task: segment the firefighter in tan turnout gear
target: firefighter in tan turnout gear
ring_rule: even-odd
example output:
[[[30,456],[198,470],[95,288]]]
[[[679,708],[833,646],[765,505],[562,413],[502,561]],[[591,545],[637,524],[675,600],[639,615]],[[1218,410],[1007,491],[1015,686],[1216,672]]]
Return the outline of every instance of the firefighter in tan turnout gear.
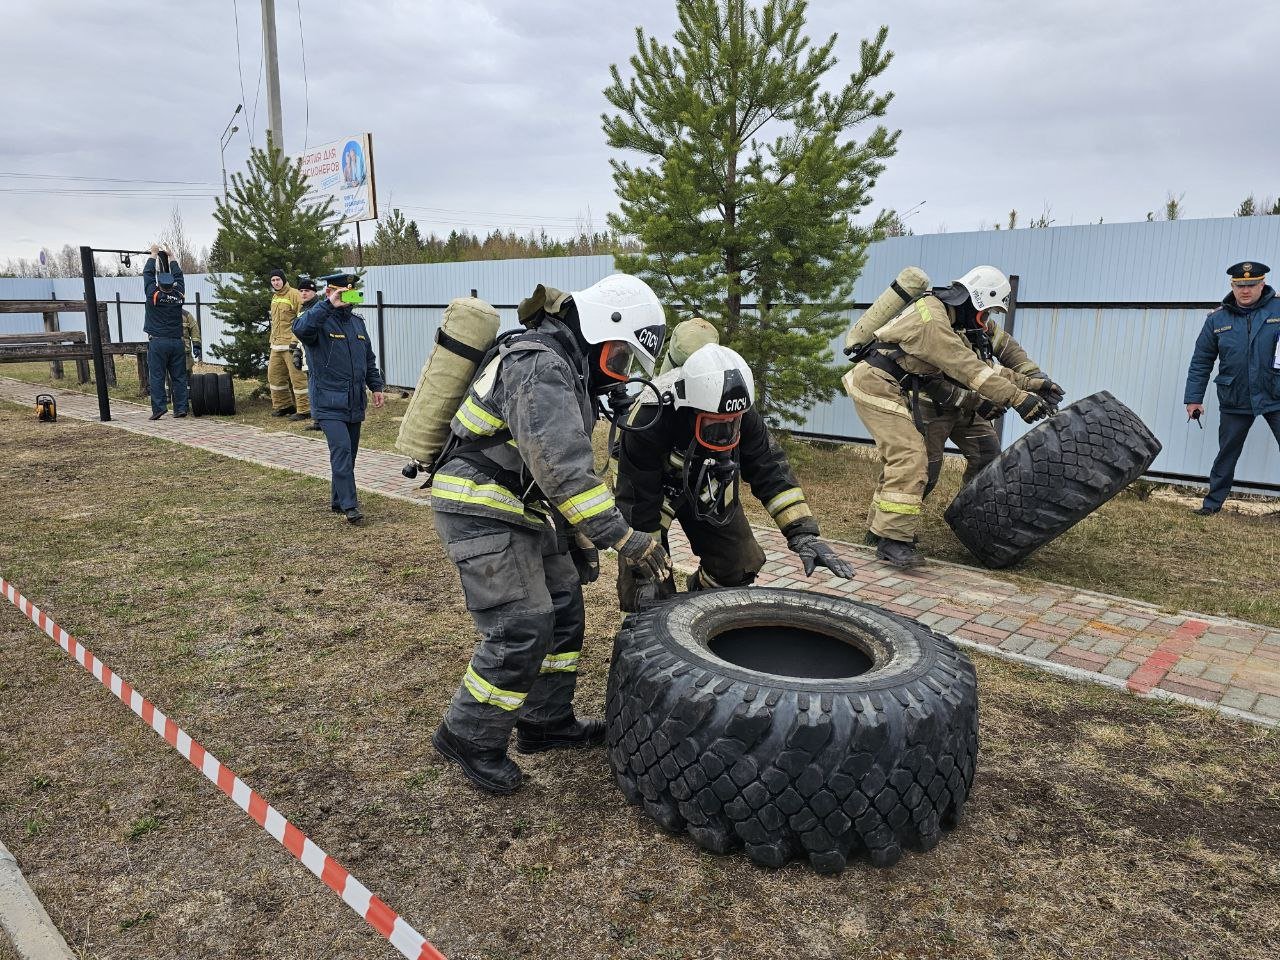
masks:
[[[950,440],[967,462],[962,482],[966,484],[1001,452],[1001,443],[994,419],[1004,413],[1005,409],[982,399],[972,391],[952,388],[921,394],[920,409],[928,458],[928,476],[926,498],[937,482],[945,457],[945,443]],[[1003,375],[1017,374],[1029,381],[1044,381],[1046,385],[1040,392],[1052,406],[1063,400],[1064,394],[1012,336],[1003,329],[998,318],[989,311],[982,328],[969,343],[981,357],[987,348],[982,342],[982,334],[989,336],[991,358],[999,363]],[[955,294],[948,287],[937,295],[955,311],[973,312],[973,308],[963,287]]]
[[[1063,395],[1060,387],[1043,376],[1033,377],[1009,367],[995,367],[989,331],[999,326],[996,318],[1007,311],[1010,288],[1006,276],[994,267],[980,265],[944,289],[914,295],[899,313],[874,332],[874,338],[855,355],[858,364],[845,376],[845,385],[863,422],[871,432],[882,461],[881,477],[872,498],[868,522],[871,539],[877,543],[877,557],[899,567],[914,567],[923,561],[914,543],[923,501],[932,484],[925,402],[932,402],[936,411],[955,411],[957,421],[971,413],[984,420],[1012,407],[1029,424],[1047,416]],[[951,425],[945,421],[934,429],[944,442],[943,429]]]
[[[269,339],[270,351],[267,375],[273,410],[271,415],[277,417],[289,416],[292,421],[310,420],[310,404],[307,388],[307,373],[292,364],[292,351],[298,343],[292,329],[293,322],[300,315],[302,302],[299,292],[288,284],[283,270],[272,270],[269,277],[272,290]]]
[[[581,586],[599,577],[598,549],[613,548],[652,578],[666,578],[671,570],[665,550],[648,534],[632,530],[594,468],[591,436],[598,416],[600,395],[631,378],[633,359],[651,371],[665,334],[664,310],[652,290],[636,277],[616,274],[572,295],[541,287],[520,306],[519,317],[527,330],[503,336],[485,354],[450,424],[450,441],[436,459],[431,488],[437,531],[459,573],[466,602],[481,638],[432,744],[443,756],[457,763],[475,786],[490,793],[510,793],[519,786],[523,774],[506,752],[513,727],[517,749],[524,753],[602,743],[604,723],[576,718],[572,702],[586,622]],[[451,336],[439,342],[464,355],[472,348]]]

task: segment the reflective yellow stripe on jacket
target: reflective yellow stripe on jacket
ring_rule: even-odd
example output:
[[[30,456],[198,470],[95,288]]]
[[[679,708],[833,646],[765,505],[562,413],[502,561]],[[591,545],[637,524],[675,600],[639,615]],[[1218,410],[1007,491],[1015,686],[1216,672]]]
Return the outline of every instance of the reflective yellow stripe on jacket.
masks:
[[[569,499],[558,505],[557,509],[568,522],[575,525],[613,508],[616,503],[606,484],[600,484]]]
[[[534,522],[541,522],[544,518],[527,510],[523,501],[513,492],[504,486],[495,483],[485,484],[478,483],[468,478],[438,473],[433,478],[431,492],[434,498],[477,505],[520,516]]]
[[[799,487],[792,487],[787,489],[771,498],[765,505],[766,510],[771,516],[780,530],[797,520],[813,516],[808,506],[803,490]]]
[[[506,427],[505,422],[484,409],[472,396],[468,395],[458,409],[455,418],[463,427],[473,434],[484,437],[491,436]]]
[[[492,704],[504,710],[511,711],[518,710],[524,703],[528,693],[505,690],[494,685],[482,678],[475,670],[473,666],[469,664],[463,679],[464,686],[478,702]]]

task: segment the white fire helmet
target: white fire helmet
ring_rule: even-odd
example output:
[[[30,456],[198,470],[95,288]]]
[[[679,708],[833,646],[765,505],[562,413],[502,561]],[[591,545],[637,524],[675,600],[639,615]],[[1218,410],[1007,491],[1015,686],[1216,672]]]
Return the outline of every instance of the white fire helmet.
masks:
[[[671,392],[675,408],[689,408],[707,413],[742,414],[754,403],[754,377],[744,359],[732,349],[715,343],[704,345],[693,352],[679,369],[673,372]]]
[[[662,305],[653,290],[639,278],[623,274],[612,274],[583,290],[572,293],[579,320],[581,334],[587,343],[595,345],[613,341],[625,343],[647,373],[652,371],[666,334],[665,316]]]
[[[992,309],[1008,311],[1011,288],[1010,283],[1002,271],[992,266],[982,265],[973,268],[955,282],[968,291],[969,297],[975,309],[980,312]]]

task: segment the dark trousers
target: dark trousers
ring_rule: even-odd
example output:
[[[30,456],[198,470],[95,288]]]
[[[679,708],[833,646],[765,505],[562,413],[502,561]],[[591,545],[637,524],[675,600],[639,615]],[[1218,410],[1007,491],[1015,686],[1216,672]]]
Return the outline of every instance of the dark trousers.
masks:
[[[1219,412],[1219,451],[1213,464],[1210,476],[1210,490],[1204,501],[1204,506],[1219,510],[1230,492],[1237,464],[1247,436],[1257,415],[1249,414],[1234,414]],[[1261,415],[1269,427],[1279,446],[1280,444],[1280,410]]]
[[[516,526],[493,518],[436,511],[435,524],[450,559],[457,565],[467,607],[481,637],[444,720],[451,733],[480,749],[505,750],[515,722],[551,727],[570,719],[585,626],[584,602],[577,568],[549,525],[543,532]]]
[[[344,511],[358,506],[354,469],[362,426],[360,422],[349,422],[334,420],[319,420],[319,424],[325,435],[328,443],[331,467],[331,505]]]
[[[928,459],[928,470],[925,497],[929,495],[938,480],[945,458],[945,444],[949,438],[967,461],[962,483],[966,484],[1001,452],[1000,440],[994,423],[960,410],[939,410],[931,405],[922,405],[922,415],[925,427],[924,437]]]
[[[719,526],[695,518],[692,509],[685,503],[674,515],[688,539],[691,551],[699,560],[699,568],[686,580],[689,591],[751,585],[766,561],[766,557],[740,504],[734,507],[727,524]],[[646,582],[638,579],[631,564],[620,558],[618,566],[618,592],[620,608],[625,612],[634,612],[638,609]],[[658,589],[655,599],[661,599],[675,595],[676,587],[673,575]],[[664,548],[671,549],[665,530],[662,539]]]
[[[147,359],[150,397],[153,414],[167,411],[166,372],[173,383],[175,413],[186,413],[188,409],[188,379],[186,367],[186,352],[181,338],[159,338],[153,337],[149,339]]]

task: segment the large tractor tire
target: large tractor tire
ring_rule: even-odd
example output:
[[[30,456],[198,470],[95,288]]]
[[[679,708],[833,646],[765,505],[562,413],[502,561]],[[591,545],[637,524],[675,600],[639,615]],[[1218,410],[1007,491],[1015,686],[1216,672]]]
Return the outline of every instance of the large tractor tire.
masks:
[[[615,643],[607,694],[607,743],[610,763],[623,794],[671,833],[687,832],[703,848],[722,854],[740,847],[759,865],[777,867],[804,855],[817,871],[831,873],[842,871],[850,858],[866,854],[876,867],[895,864],[905,849],[930,850],[959,818],[972,784],[978,747],[976,673],[952,642],[918,623],[869,605],[815,593],[750,587],[689,594],[626,619]]]
[[[943,515],[959,539],[979,561],[991,568],[1009,567],[1056,538],[1143,475],[1163,447],[1137,415],[1107,391],[1101,391],[1069,405],[1025,434],[965,485]]]
[[[236,411],[233,379],[230,374],[216,374],[219,404],[218,413],[227,416],[234,415]]]

